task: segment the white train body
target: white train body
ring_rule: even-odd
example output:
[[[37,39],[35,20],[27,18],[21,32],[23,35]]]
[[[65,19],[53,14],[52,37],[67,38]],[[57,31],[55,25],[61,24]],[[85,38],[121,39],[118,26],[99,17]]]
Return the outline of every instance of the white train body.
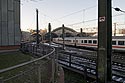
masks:
[[[98,41],[97,37],[65,37],[64,40],[64,44],[69,45],[75,46],[86,47],[93,48],[97,48]],[[115,50],[125,51],[125,37],[123,36],[115,36],[113,37],[112,38],[112,49]],[[53,42],[63,44],[63,39],[61,38],[55,38],[54,37]]]

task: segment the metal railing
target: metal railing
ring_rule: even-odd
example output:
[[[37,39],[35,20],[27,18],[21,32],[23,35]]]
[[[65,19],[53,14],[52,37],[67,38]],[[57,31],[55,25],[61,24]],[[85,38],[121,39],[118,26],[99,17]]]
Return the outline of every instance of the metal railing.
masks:
[[[55,49],[49,46],[44,45],[40,44],[41,45],[32,44],[22,43],[21,46],[21,51],[23,52],[27,52],[32,54],[33,56],[34,57],[38,57],[36,58],[35,58],[30,61],[14,66],[4,69],[0,70],[0,83],[54,83],[55,79]]]

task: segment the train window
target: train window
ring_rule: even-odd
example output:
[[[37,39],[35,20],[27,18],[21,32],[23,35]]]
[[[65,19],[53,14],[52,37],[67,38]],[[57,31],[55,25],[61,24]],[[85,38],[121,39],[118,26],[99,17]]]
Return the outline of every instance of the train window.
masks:
[[[93,44],[97,44],[97,40],[93,40]]]
[[[68,42],[71,42],[71,40],[68,40]]]
[[[124,45],[124,41],[118,41],[118,45]]]
[[[73,42],[78,42],[78,40],[73,40]]]
[[[83,43],[83,40],[81,40],[81,43]]]
[[[70,40],[66,40],[64,41],[71,42],[71,40]]]
[[[62,39],[58,39],[58,41],[64,41]]]
[[[87,40],[84,40],[84,43],[87,43]]]
[[[92,43],[92,40],[88,40],[88,43]]]
[[[116,41],[112,41],[112,45],[116,45]]]

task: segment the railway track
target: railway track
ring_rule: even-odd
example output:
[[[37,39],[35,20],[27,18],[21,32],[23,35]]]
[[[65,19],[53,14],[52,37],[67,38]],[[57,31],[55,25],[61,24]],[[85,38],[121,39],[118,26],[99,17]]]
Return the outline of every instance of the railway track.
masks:
[[[91,78],[96,78],[96,59],[97,53],[95,51],[91,51],[80,49],[70,48],[68,47],[64,50],[66,51],[60,51],[59,54],[59,62],[63,67],[68,68],[72,70],[72,69],[77,72],[83,73],[86,70],[88,76],[93,77]],[[125,60],[124,59],[124,58],[121,54],[119,58],[118,54],[116,54],[112,56],[113,60],[112,65],[112,80],[119,83],[125,83],[125,64],[122,60]],[[122,59],[121,62],[120,59]]]
[[[61,50],[63,49],[59,50],[58,47],[59,46],[55,46],[58,50],[58,61],[63,67],[76,72],[83,74],[85,74],[86,71],[86,75],[92,78],[96,79],[96,64],[97,52],[95,51],[82,49],[78,48],[70,47],[65,47],[65,50]],[[116,82],[117,83],[125,83],[125,57],[123,54],[121,54],[114,52],[116,53],[112,53],[112,61],[113,59],[112,64],[112,80]]]
[[[96,60],[97,56],[97,51],[89,50],[79,48],[71,47],[65,47],[68,49],[64,49],[67,51],[68,53],[68,51],[73,53],[73,52],[77,54],[77,55],[82,57]],[[117,65],[123,64],[124,66],[125,62],[125,55],[122,53],[120,53],[112,52],[112,56],[113,64],[119,64]]]

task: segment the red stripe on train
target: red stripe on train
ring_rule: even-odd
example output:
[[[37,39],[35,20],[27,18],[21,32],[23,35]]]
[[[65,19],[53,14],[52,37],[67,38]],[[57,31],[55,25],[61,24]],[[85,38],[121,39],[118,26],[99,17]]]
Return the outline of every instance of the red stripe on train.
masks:
[[[95,44],[78,44],[76,45],[83,46],[98,46]],[[125,46],[111,46],[114,48],[125,48]]]

